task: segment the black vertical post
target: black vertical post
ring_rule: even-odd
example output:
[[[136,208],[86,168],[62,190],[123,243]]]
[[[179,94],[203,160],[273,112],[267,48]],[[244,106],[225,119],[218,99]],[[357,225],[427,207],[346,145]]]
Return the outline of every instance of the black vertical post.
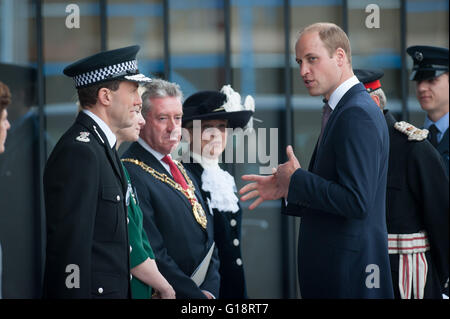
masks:
[[[296,264],[295,221],[294,217],[286,216],[282,216],[281,222],[282,250],[283,259],[282,270],[282,277],[284,298],[296,298]],[[285,124],[283,135],[285,141],[284,146],[291,145],[293,144],[293,120],[292,97],[292,82],[291,57],[290,30],[291,25],[290,16],[290,0],[284,0],[283,6],[284,18],[285,49],[284,70],[285,104],[286,105],[284,122]],[[283,148],[282,153],[282,158],[287,161],[287,157]]]
[[[224,77],[224,84],[228,84],[233,85],[232,80],[231,57],[231,11],[230,0],[224,0],[224,60],[224,68],[225,72]],[[224,161],[223,165],[226,170],[234,177],[236,173],[236,166],[232,163],[225,163]]]
[[[169,0],[164,0],[163,3],[163,21],[164,43],[164,76],[167,81],[171,81],[171,75],[170,54],[170,42],[169,44],[170,38],[170,13],[170,9]]]
[[[409,79],[408,79],[406,59],[406,43],[407,21],[406,4],[406,0],[401,0],[400,15],[400,23],[401,33],[400,37],[401,41],[400,49],[401,63],[401,94],[402,112],[401,119],[405,121],[409,121],[408,102],[408,83]]]
[[[225,84],[232,84],[231,58],[231,19],[230,4],[230,0],[224,0],[224,24],[225,56],[224,66],[225,70]]]
[[[101,47],[101,51],[106,51],[107,49],[107,0],[101,0],[99,1],[100,17],[100,35]]]
[[[45,138],[46,120],[44,112],[45,98],[45,82],[43,70],[44,65],[43,36],[42,1],[43,0],[35,0],[36,31],[37,49],[37,103],[38,109],[39,131],[38,147],[39,151],[38,163],[39,171],[38,180],[36,183],[36,189],[37,193],[36,200],[36,232],[35,236],[36,240],[35,246],[36,250],[36,270],[35,274],[36,282],[35,287],[36,291],[34,293],[36,298],[40,298],[41,296],[44,267],[45,249],[45,212],[43,196],[43,187],[42,180],[47,153],[47,147]]]

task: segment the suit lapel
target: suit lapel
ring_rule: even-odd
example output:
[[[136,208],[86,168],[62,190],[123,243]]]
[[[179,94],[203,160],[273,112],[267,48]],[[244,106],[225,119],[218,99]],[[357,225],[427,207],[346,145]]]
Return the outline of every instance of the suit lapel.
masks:
[[[314,167],[315,160],[317,152],[318,143],[317,141],[309,164],[308,171],[312,172]]]
[[[194,160],[191,156],[190,161],[191,159],[191,164],[187,165],[183,164],[186,170],[187,167],[188,174],[190,172],[192,176],[189,177],[192,179],[196,179],[196,184],[195,194],[199,200],[203,197],[201,193],[202,181],[202,177],[201,179],[204,170],[201,164],[194,162]]]
[[[333,123],[342,109],[343,107],[351,97],[355,94],[360,91],[366,91],[364,87],[361,83],[357,83],[359,84],[356,84],[348,90],[340,100],[331,114],[324,131],[322,139],[322,145],[325,140],[329,131],[333,124]]]
[[[340,100],[334,109],[331,113],[330,117],[324,130],[320,146],[323,145],[328,133],[332,127],[333,123],[344,106],[351,97],[358,92],[362,91],[366,91],[364,87],[360,82],[349,89]],[[319,146],[317,142],[309,167],[308,171],[314,171],[316,159],[319,154],[323,148]]]

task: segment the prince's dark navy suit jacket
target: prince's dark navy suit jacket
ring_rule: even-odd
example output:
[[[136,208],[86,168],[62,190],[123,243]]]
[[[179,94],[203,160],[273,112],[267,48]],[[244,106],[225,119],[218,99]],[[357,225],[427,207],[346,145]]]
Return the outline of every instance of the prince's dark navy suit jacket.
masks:
[[[323,135],[321,144],[316,146],[308,171],[299,168],[291,177],[286,214],[302,217],[300,225],[298,251],[298,268],[300,291],[303,298],[393,298],[393,293],[388,254],[385,203],[389,146],[389,138],[387,126],[382,113],[372,100],[362,84],[358,83],[348,90],[341,99],[331,114]]]

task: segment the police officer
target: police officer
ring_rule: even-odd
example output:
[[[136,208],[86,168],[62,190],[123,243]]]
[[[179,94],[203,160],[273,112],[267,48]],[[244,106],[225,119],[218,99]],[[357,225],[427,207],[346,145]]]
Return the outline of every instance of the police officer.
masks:
[[[446,48],[426,46],[412,46],[407,49],[407,53],[412,57],[414,64],[411,75],[411,80],[416,81],[416,95],[423,110],[427,112],[427,116],[423,127],[429,130],[429,139],[432,144],[439,152],[445,161],[447,176],[449,171],[449,134],[448,130],[449,126],[449,50]]]
[[[129,248],[128,241],[125,197],[126,183],[115,148],[117,130],[132,126],[137,109],[143,103],[138,93],[138,82],[150,82],[150,79],[139,73],[136,58],[140,46],[132,46],[124,48],[102,52],[75,62],[64,69],[64,74],[74,79],[81,108],[75,122],[61,138],[48,159],[44,174],[44,189],[47,223],[47,237],[46,260],[44,279],[44,298],[130,298]]]
[[[386,216],[388,235],[388,243],[392,277],[395,297],[405,299],[442,298],[441,290],[445,285],[449,272],[449,203],[448,199],[449,185],[443,161],[440,155],[427,139],[427,131],[419,129],[406,122],[397,122],[391,112],[383,107],[388,103],[379,79],[383,76],[383,72],[378,70],[354,70],[355,74],[364,85],[372,98],[383,111],[389,131],[390,145],[386,200]]]

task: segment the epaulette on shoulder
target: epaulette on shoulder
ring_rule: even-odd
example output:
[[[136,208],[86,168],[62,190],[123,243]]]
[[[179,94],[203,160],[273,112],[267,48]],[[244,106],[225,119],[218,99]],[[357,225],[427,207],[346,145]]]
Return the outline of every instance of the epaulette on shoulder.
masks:
[[[80,135],[76,137],[77,142],[78,141],[87,143],[90,142],[89,135],[91,134],[88,132],[81,132],[79,133]]]
[[[420,129],[411,124],[404,121],[399,121],[394,124],[395,129],[396,129],[401,132],[408,136],[408,140],[411,141],[421,141],[427,138],[429,131],[426,129]]]

